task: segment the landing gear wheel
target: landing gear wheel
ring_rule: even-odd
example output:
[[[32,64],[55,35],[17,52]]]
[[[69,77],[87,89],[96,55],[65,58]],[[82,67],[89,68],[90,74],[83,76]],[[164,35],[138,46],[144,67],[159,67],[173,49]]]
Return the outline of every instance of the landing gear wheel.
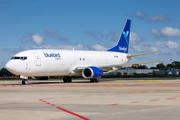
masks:
[[[72,79],[69,75],[68,79],[68,83],[71,83],[72,81]]]
[[[71,83],[72,82],[72,78],[69,76],[65,76],[63,79],[64,83]]]
[[[93,83],[95,82],[95,79],[90,79],[90,82]]]
[[[69,82],[67,81],[67,77],[66,75],[63,79],[64,83],[65,83]]]
[[[99,81],[99,79],[95,79],[95,82],[98,83]]]
[[[90,79],[90,82],[93,83],[95,82],[96,83],[100,82],[99,81],[99,79]]]
[[[23,80],[22,83],[23,85],[27,85],[28,84],[28,80]]]

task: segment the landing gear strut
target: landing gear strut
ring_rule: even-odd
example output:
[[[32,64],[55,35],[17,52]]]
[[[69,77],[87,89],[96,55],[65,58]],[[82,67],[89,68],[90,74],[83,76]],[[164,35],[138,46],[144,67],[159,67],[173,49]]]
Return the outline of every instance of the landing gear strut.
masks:
[[[97,84],[99,81],[99,79],[90,79],[91,84],[92,83],[96,82]]]
[[[72,82],[72,78],[69,76],[65,76],[63,79],[64,83],[71,83]]]
[[[23,80],[22,83],[23,85],[27,85],[28,84],[28,80]]]

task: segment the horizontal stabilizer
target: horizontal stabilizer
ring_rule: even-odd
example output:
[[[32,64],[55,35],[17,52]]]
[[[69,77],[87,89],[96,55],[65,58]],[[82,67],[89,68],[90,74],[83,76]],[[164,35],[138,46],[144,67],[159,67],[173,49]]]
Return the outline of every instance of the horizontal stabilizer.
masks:
[[[128,55],[127,57],[129,58],[139,56],[149,54],[161,52],[163,52],[163,50],[159,51],[158,51],[145,53],[133,55]]]

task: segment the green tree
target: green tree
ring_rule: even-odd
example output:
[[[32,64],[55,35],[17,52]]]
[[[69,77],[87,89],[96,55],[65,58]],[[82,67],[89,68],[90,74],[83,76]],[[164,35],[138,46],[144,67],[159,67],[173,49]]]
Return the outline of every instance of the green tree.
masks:
[[[173,64],[172,65],[174,69],[180,69],[180,62],[179,61],[175,61],[171,63]]]
[[[160,63],[155,66],[159,69],[162,68],[166,68],[166,66],[162,63]]]
[[[156,67],[152,67],[149,69],[159,69]]]
[[[15,76],[7,70],[8,69],[2,68],[1,71],[2,76]]]
[[[145,65],[140,65],[135,68],[137,69],[147,69],[149,68]]]
[[[173,65],[171,64],[167,64],[167,67],[172,68],[173,68]]]
[[[1,69],[0,71],[0,77],[2,77],[3,76],[1,72]]]

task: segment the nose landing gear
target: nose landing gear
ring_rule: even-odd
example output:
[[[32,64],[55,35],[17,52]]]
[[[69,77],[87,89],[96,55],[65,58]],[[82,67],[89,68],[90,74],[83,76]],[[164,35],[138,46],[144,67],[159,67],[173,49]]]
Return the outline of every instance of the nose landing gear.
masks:
[[[28,83],[28,79],[27,81],[28,77],[26,76],[20,75],[20,78],[25,80],[22,80],[22,84],[25,85],[29,84]]]

